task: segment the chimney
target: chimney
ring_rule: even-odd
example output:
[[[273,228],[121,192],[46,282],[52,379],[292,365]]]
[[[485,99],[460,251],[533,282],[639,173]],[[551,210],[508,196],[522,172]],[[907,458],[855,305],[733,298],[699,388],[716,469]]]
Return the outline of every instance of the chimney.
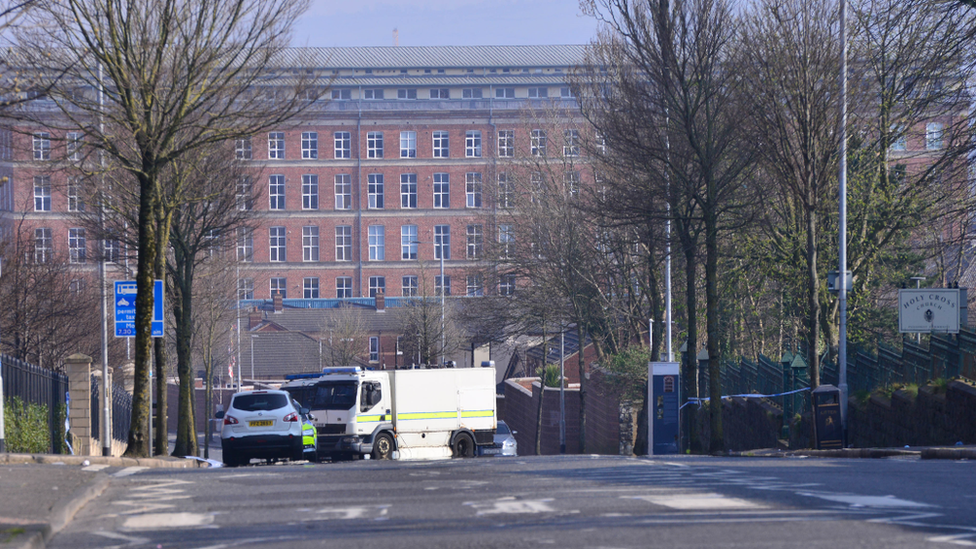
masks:
[[[275,313],[281,313],[283,309],[283,298],[281,292],[273,292],[273,308]]]
[[[252,329],[256,326],[260,324],[262,320],[262,315],[261,311],[254,307],[248,314],[248,330]]]
[[[383,292],[377,292],[375,298],[375,308],[377,312],[381,312],[385,311],[385,296]]]

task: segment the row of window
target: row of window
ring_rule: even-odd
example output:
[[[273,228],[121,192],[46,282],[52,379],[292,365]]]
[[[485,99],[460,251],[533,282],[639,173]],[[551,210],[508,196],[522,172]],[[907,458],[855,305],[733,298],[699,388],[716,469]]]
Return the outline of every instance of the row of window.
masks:
[[[87,262],[87,249],[86,230],[82,228],[68,228],[68,259],[71,264],[83,264]],[[51,228],[42,227],[34,229],[34,261],[38,263],[46,263],[52,260],[54,256],[54,248],[52,232]],[[107,261],[118,262],[123,255],[120,240],[106,240],[102,242],[103,246],[104,257]]]
[[[383,174],[367,174],[367,209],[386,209],[386,197],[385,178]],[[484,205],[482,173],[469,171],[465,176],[465,208],[480,208]],[[416,209],[418,205],[418,191],[417,174],[413,173],[400,174],[399,196],[401,209]],[[433,173],[432,178],[432,203],[434,209],[446,209],[450,207],[450,173]],[[34,176],[34,212],[48,212],[52,211],[52,189],[50,176]],[[334,210],[352,210],[352,186],[350,174],[336,174],[334,178]],[[318,210],[320,206],[319,176],[314,174],[302,174],[301,193],[303,210]],[[270,175],[268,188],[269,210],[283,212],[286,208],[286,184],[284,175]],[[84,212],[86,208],[81,178],[69,178],[66,189],[68,212]],[[513,207],[515,189],[506,172],[497,174],[498,192],[498,207],[503,208]],[[237,198],[238,208],[245,211],[253,209],[251,181],[243,178],[237,185]],[[565,182],[570,193],[578,194],[581,180],[579,171],[570,171],[565,173]],[[532,184],[541,184],[541,174],[532,174]]]
[[[940,150],[944,147],[945,128],[943,123],[931,122],[926,124],[924,142],[926,150]],[[901,134],[898,138],[893,141],[891,145],[891,150],[896,151],[907,151],[907,136],[901,127],[893,127],[892,130]]]
[[[387,153],[385,133],[381,131],[371,131],[366,133],[366,159],[383,159]],[[352,133],[345,131],[333,132],[333,153],[335,159],[348,159],[352,157]],[[450,132],[443,130],[431,132],[432,158],[450,158]],[[483,154],[483,139],[481,130],[469,130],[465,132],[464,153],[465,158],[481,158]],[[417,131],[399,131],[399,158],[417,158]],[[497,135],[497,157],[515,157],[515,130],[498,130]],[[319,159],[319,139],[318,132],[301,132],[301,159]],[[286,146],[285,133],[280,131],[268,133],[268,159],[285,159]],[[546,130],[534,129],[530,131],[530,151],[533,156],[545,157],[548,153],[548,134]],[[563,132],[562,155],[569,157],[580,156],[580,131],[575,129],[568,129]],[[241,160],[253,159],[251,139],[240,139],[236,145],[236,157]]]
[[[51,134],[47,132],[38,132],[33,134],[32,139],[32,144],[33,160],[38,161],[46,161],[51,160]],[[76,161],[81,159],[81,153],[83,141],[83,134],[79,132],[68,132],[65,136],[65,153],[68,160]]]
[[[385,178],[383,174],[367,174],[367,209],[383,209],[387,207]],[[318,210],[320,206],[320,188],[318,174],[304,174],[301,179],[302,210]],[[352,184],[350,174],[335,174],[333,190],[335,210],[352,210]],[[401,209],[416,209],[418,205],[418,192],[417,173],[400,174],[399,196]],[[432,177],[432,208],[445,209],[450,208],[450,173],[434,173]],[[481,208],[483,204],[483,185],[481,172],[470,172],[465,174],[465,204],[467,208]],[[286,211],[286,184],[284,175],[275,174],[269,176],[269,211]],[[237,189],[238,208],[245,211],[253,208],[251,182],[247,179],[239,181]],[[49,182],[46,187],[35,184],[35,205],[50,206],[50,187]],[[500,190],[506,195],[506,202],[510,202],[513,190],[507,181],[507,176],[499,175]],[[38,192],[47,198],[38,203]]]
[[[368,261],[386,261],[386,227],[382,225],[371,225],[367,227]],[[334,228],[335,262],[353,261],[352,225],[339,225]],[[282,226],[269,227],[269,262],[288,262],[287,229]],[[320,228],[316,226],[302,226],[302,262],[320,262]],[[400,260],[418,260],[418,245],[424,243],[418,240],[418,227],[414,225],[403,225],[400,229]],[[483,258],[484,233],[482,224],[469,224],[465,230],[466,260],[478,260]],[[435,260],[451,260],[451,234],[450,225],[435,225],[433,232],[433,256]],[[237,232],[237,261],[252,262],[254,248],[253,229],[239,228]],[[514,239],[511,224],[500,224],[498,232],[504,258],[509,256]]]
[[[320,277],[304,277],[302,281],[302,299],[322,299]],[[405,297],[420,297],[419,277],[415,275],[403,275],[401,279],[401,295]],[[484,296],[484,284],[482,274],[474,274],[466,276],[465,296]],[[335,277],[335,297],[340,299],[353,297],[353,278],[348,276]],[[370,276],[368,280],[368,297],[375,297],[379,294],[387,295],[386,276]],[[244,300],[254,299],[254,282],[252,278],[238,279],[238,298]],[[450,296],[452,292],[450,275],[438,276],[434,277],[434,294]],[[282,298],[287,298],[287,277],[271,277],[269,284],[270,295],[280,294]],[[515,292],[516,280],[514,275],[502,275],[499,280],[498,295],[511,295]]]
[[[395,98],[399,100],[410,100],[425,99],[442,100],[451,98],[451,88],[397,88]],[[393,91],[382,88],[366,88],[361,91],[361,98],[365,100],[381,100],[393,97]],[[456,98],[465,99],[484,99],[484,88],[462,88],[459,96],[455,95]],[[550,87],[529,87],[527,92],[528,98],[541,99],[550,97]],[[494,91],[494,97],[498,99],[515,99],[515,87],[496,87]],[[333,89],[331,93],[332,100],[339,101],[352,100],[352,89]],[[574,98],[571,88],[563,85],[559,90],[559,97],[563,99],[570,99]]]

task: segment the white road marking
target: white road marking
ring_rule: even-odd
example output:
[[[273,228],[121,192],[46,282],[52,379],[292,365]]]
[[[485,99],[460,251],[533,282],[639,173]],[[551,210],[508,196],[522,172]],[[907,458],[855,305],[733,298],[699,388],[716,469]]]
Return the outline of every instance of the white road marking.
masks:
[[[129,476],[148,469],[148,467],[140,466],[135,466],[131,467],[128,467],[117,472],[112,475],[113,477],[118,478]]]
[[[149,513],[127,517],[122,527],[131,530],[144,530],[166,528],[187,528],[207,526],[211,525],[214,520],[214,515],[210,514],[206,514],[182,512],[174,513]]]
[[[743,509],[765,509],[764,505],[737,498],[729,497],[714,493],[703,493],[697,494],[651,495],[631,496],[632,499],[639,499],[654,504],[680,510],[720,510]]]
[[[868,496],[852,494],[837,494],[797,492],[798,495],[809,496],[845,504],[854,507],[889,508],[911,508],[934,507],[933,505],[897,498],[893,496]]]
[[[499,514],[530,514],[556,511],[548,505],[553,499],[517,500],[513,497],[506,497],[494,501],[484,502],[465,502],[465,504],[474,507],[477,511],[477,516]]]
[[[976,534],[970,534],[964,534],[940,536],[929,538],[926,541],[942,543],[948,543],[963,546],[976,546],[976,542],[964,538],[971,538],[976,537]]]
[[[309,510],[317,515],[313,520],[348,520],[365,519],[382,520],[387,517],[390,505],[376,505],[374,506],[355,506],[340,508],[325,508],[317,510]]]
[[[92,472],[96,472],[100,471],[109,467],[109,465],[105,464],[94,464],[83,467],[82,470]]]

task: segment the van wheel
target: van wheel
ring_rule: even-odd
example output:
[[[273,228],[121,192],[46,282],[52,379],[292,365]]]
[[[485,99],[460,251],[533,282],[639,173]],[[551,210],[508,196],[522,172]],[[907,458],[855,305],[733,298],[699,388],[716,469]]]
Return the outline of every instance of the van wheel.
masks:
[[[392,438],[387,433],[382,433],[376,436],[373,446],[371,459],[378,460],[390,460],[393,456],[394,447]]]
[[[460,433],[455,438],[452,447],[453,457],[460,458],[470,458],[475,456],[475,445],[471,436],[466,433]]]

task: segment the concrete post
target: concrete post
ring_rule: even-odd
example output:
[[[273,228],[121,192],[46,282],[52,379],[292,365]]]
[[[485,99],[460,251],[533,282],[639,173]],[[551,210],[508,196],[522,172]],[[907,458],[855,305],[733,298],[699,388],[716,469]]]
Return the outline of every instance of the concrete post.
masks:
[[[68,414],[69,424],[69,431],[72,435],[75,455],[92,455],[91,410],[91,373],[92,357],[78,353],[68,357],[65,361],[69,382],[69,389],[70,401]]]
[[[93,444],[92,450],[94,451],[98,448],[106,448],[105,441],[101,439],[103,435],[107,435],[109,439],[109,447],[113,448],[112,431],[112,412],[111,408],[113,400],[112,388],[114,376],[114,368],[108,367],[108,380],[102,380],[102,372],[98,369],[93,369],[92,374],[98,379],[99,387],[99,402],[102,402],[101,395],[105,395],[110,408],[109,413],[109,417],[105,417],[106,410],[100,404],[98,410],[100,420],[98,425],[102,426],[99,433],[92,433],[92,437],[93,441],[97,439],[100,444]],[[114,455],[114,451],[110,455]]]

